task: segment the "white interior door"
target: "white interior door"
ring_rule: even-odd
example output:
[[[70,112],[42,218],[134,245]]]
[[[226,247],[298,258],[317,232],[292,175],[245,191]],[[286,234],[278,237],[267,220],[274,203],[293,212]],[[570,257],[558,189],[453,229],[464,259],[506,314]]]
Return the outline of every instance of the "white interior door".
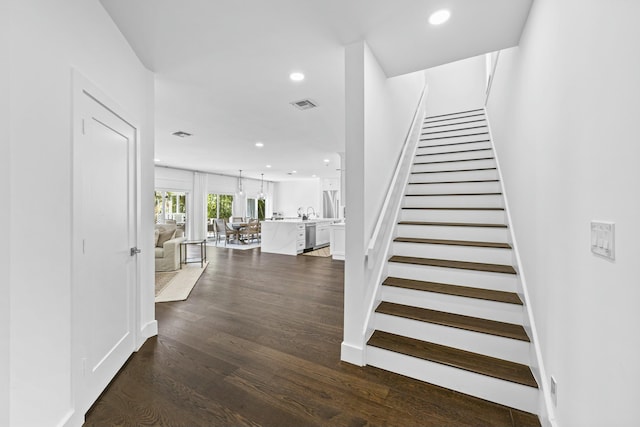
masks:
[[[80,110],[82,131],[74,143],[75,203],[78,215],[74,222],[79,248],[76,252],[74,310],[76,314],[76,349],[80,362],[80,378],[78,382],[77,409],[86,411],[97,398],[135,349],[135,333],[137,274],[136,256],[130,252],[136,245],[136,129],[84,90],[74,106]]]

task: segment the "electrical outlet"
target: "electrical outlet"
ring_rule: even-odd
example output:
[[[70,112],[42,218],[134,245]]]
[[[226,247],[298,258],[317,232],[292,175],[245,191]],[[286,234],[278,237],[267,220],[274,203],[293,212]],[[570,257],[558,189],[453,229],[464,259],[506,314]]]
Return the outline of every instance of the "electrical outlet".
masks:
[[[554,406],[557,406],[557,382],[553,375],[550,378],[550,387],[551,395]]]

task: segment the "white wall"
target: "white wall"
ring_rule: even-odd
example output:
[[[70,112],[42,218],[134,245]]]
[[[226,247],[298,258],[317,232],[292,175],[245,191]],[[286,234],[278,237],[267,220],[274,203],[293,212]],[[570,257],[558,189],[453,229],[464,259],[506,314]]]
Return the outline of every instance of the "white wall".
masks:
[[[637,403],[640,399],[638,353],[640,338],[637,328],[640,323],[640,290],[637,273],[640,200],[638,196],[640,145],[635,126],[640,116],[640,60],[638,53],[640,3],[620,0],[607,2],[592,0],[535,0],[519,47],[501,53],[488,106],[489,116],[505,182],[517,242],[521,255],[547,376],[554,375],[558,382],[557,426],[629,426],[638,424]],[[590,253],[589,222],[595,219],[616,222],[616,261],[609,261]]]
[[[346,47],[345,59],[346,73],[346,181],[344,199],[346,203],[345,298],[344,340],[342,344],[342,359],[360,365],[363,361],[365,309],[364,262],[365,250],[372,235],[379,215],[425,82],[423,73],[415,73],[388,79],[365,42],[358,42]]]
[[[0,300],[0,426],[8,426],[10,417],[9,411],[10,381],[9,349],[10,337],[10,296],[11,292],[10,281],[10,240],[7,232],[12,228],[10,210],[12,205],[5,205],[0,211],[0,222],[5,228],[5,238],[0,241],[0,293],[4,296]],[[5,191],[5,199],[11,200],[10,169],[11,165],[10,160],[9,127],[10,122],[9,93],[10,89],[9,72],[10,63],[9,58],[9,34],[10,22],[7,2],[0,2],[0,9],[0,184]]]
[[[10,174],[9,199],[5,201],[12,211],[7,232],[12,254],[9,276],[10,292],[11,426],[57,425],[66,421],[73,411],[71,380],[71,232],[72,227],[71,208],[71,69],[75,67],[138,120],[141,131],[141,184],[143,192],[151,193],[153,186],[151,165],[153,148],[153,79],[151,73],[143,67],[97,0],[12,0],[11,4],[11,73]],[[153,325],[153,298],[152,203],[142,203],[141,233],[150,235],[147,241],[139,242],[143,252],[139,259],[143,290],[140,296],[151,295],[150,301],[142,301],[141,325]]]
[[[425,75],[429,88],[429,95],[427,99],[427,115],[435,115],[468,110],[483,107],[485,99],[486,77],[486,60],[484,54],[476,57],[471,58],[432,68],[425,71]]]
[[[421,71],[388,79],[370,49],[365,44],[364,57],[364,71],[365,121],[364,125],[365,137],[364,157],[365,173],[365,234],[366,244],[372,235],[388,190],[399,157],[425,83],[425,77]]]
[[[306,214],[307,208],[312,207],[318,215],[322,215],[322,185],[320,179],[312,179],[310,180],[286,181],[276,183],[275,187],[274,202],[274,212],[280,212],[286,217],[296,217],[298,208],[302,207]]]

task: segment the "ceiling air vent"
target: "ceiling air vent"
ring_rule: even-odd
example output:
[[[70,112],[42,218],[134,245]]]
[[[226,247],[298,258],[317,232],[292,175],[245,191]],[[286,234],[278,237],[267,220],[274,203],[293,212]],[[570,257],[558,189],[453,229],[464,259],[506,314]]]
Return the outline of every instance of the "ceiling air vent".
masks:
[[[291,105],[301,110],[306,110],[310,109],[318,107],[317,106],[317,104],[312,101],[308,99],[304,99],[299,101],[291,102]]]

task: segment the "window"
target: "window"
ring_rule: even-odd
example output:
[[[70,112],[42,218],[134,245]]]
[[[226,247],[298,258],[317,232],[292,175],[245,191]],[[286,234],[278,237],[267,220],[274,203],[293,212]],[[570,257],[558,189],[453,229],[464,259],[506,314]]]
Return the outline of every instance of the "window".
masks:
[[[208,194],[207,199],[207,219],[215,219],[220,218],[227,219],[231,217],[232,215],[233,195],[221,194]]]
[[[247,198],[247,205],[246,214],[248,218],[256,218],[256,199],[251,198]]]
[[[266,206],[265,199],[259,199],[247,198],[247,217],[252,218],[256,218],[260,220],[265,220],[265,214]]]
[[[163,223],[167,220],[174,220],[178,224],[185,224],[186,220],[186,193],[182,192],[175,192],[156,190],[155,193],[155,204],[154,215],[156,223]]]

